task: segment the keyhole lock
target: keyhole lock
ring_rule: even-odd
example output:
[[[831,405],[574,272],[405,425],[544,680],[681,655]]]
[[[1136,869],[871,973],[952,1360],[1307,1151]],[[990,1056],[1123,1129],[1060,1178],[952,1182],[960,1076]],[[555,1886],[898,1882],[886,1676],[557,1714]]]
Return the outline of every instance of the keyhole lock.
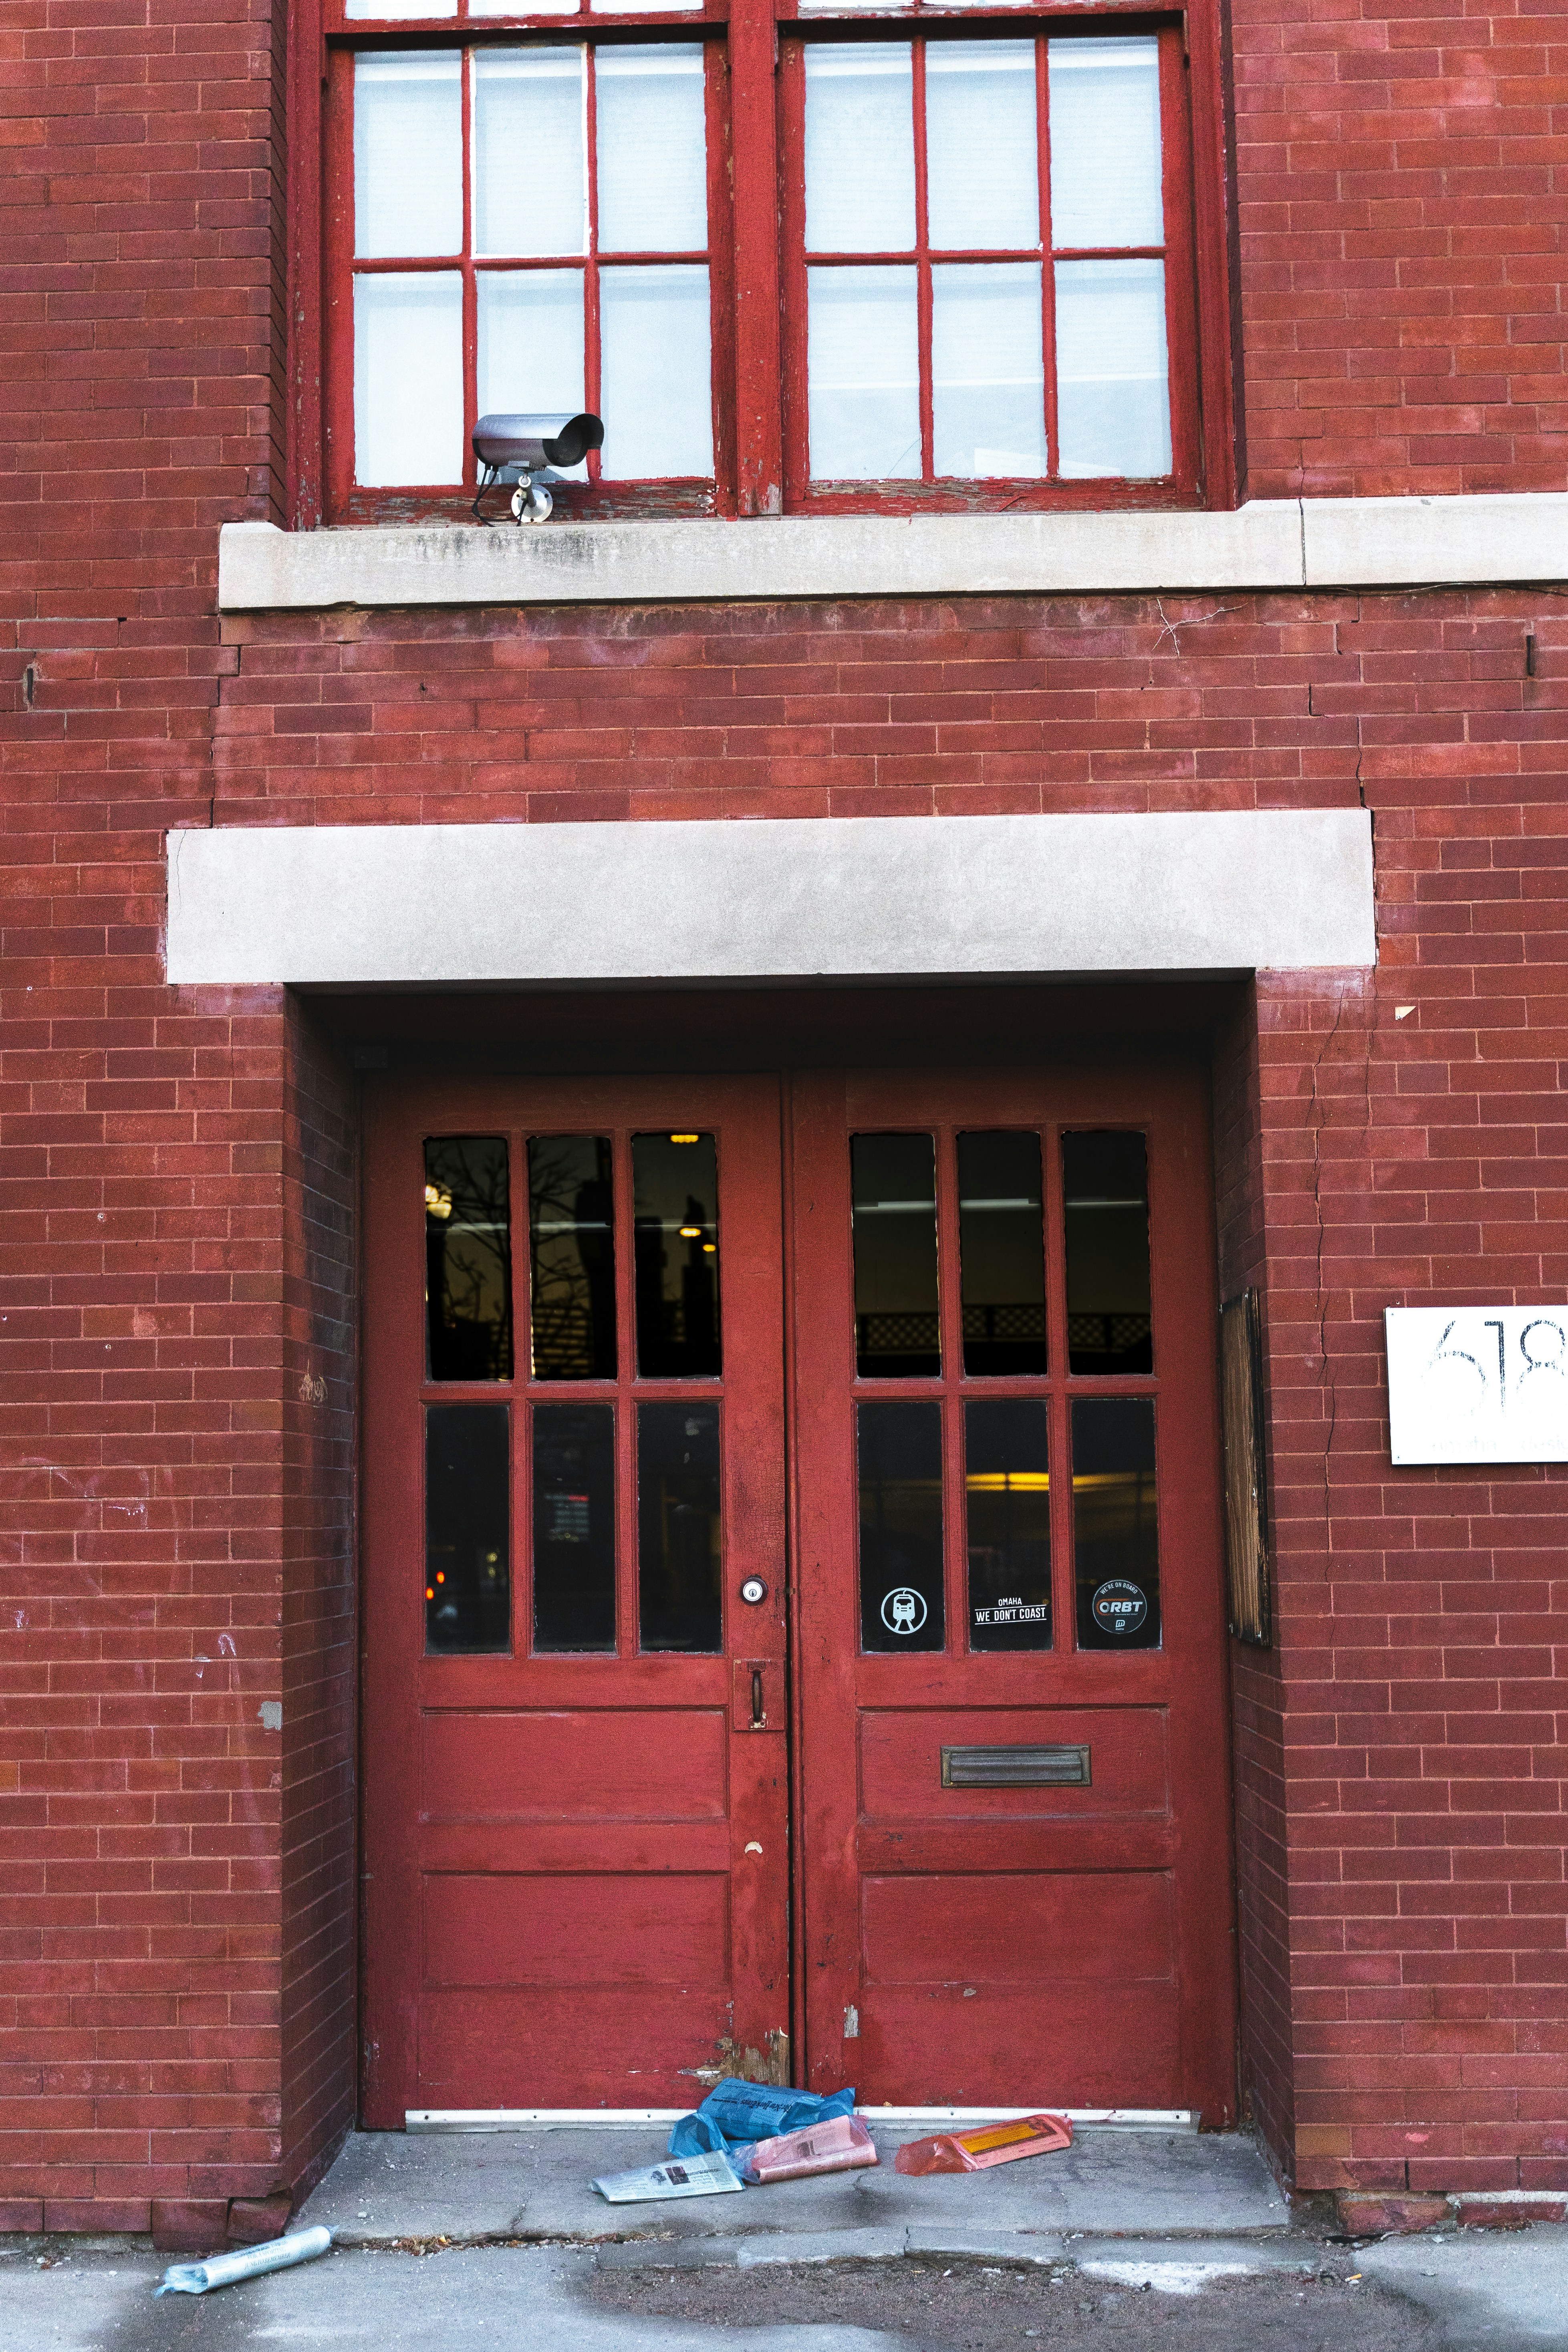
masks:
[[[753,1606],[762,1603],[767,1597],[768,1588],[764,1580],[758,1577],[752,1576],[743,1580],[739,1589],[742,1601]]]

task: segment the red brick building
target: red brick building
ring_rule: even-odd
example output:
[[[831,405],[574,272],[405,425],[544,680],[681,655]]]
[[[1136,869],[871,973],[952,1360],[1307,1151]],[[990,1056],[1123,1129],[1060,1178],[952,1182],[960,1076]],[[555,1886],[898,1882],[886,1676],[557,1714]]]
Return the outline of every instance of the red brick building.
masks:
[[[0,2216],[11,2229],[176,2228],[313,2179],[348,2127],[424,2109],[681,2105],[735,2064],[889,2102],[1139,2106],[1250,2121],[1301,2188],[1568,2190],[1568,1928],[1560,1664],[1568,1628],[1551,1318],[1568,1286],[1568,1158],[1561,1107],[1568,849],[1562,16],[1544,9],[907,9],[375,13],[172,0],[14,0],[5,25],[5,881],[0,951],[5,1496]],[[1227,1635],[1216,1308],[1251,1290],[1260,1322],[1267,1622]],[[470,522],[479,412],[599,411],[605,444],[538,528]],[[1445,1309],[1404,1460],[1392,1459],[1384,1309]]]

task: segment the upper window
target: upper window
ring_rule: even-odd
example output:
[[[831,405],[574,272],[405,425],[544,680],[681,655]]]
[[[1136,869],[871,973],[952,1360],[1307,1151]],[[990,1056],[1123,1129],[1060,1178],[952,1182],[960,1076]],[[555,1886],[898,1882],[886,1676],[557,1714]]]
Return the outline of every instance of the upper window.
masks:
[[[1181,28],[1074,11],[1070,21],[1011,11],[991,29],[918,5],[779,31],[778,67],[759,93],[742,21],[659,26],[602,0],[556,0],[521,17],[490,0],[345,0],[331,41],[326,152],[328,505],[339,518],[460,511],[477,487],[471,432],[485,413],[594,411],[605,419],[605,446],[558,479],[561,514],[1190,502],[1202,491],[1197,299],[1185,62]],[[596,20],[568,38],[563,17]]]

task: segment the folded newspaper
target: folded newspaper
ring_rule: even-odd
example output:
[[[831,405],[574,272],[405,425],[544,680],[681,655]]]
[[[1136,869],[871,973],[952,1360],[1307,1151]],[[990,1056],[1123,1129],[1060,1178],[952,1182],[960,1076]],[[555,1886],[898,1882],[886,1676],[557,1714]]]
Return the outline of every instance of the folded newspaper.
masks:
[[[611,2204],[633,2203],[741,2192],[742,2184],[723,2153],[700,2153],[677,2158],[668,2158],[658,2165],[620,2172],[595,2179],[593,2185]]]

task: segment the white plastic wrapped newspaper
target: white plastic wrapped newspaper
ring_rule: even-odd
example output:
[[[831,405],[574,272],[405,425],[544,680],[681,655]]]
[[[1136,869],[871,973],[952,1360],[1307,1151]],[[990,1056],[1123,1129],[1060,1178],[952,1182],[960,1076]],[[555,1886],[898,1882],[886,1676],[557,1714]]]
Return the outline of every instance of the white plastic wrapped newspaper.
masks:
[[[597,2179],[592,2184],[608,2201],[618,2204],[698,2197],[742,2191],[742,2183],[724,2154],[713,2152],[668,2158],[658,2165],[625,2171]]]

